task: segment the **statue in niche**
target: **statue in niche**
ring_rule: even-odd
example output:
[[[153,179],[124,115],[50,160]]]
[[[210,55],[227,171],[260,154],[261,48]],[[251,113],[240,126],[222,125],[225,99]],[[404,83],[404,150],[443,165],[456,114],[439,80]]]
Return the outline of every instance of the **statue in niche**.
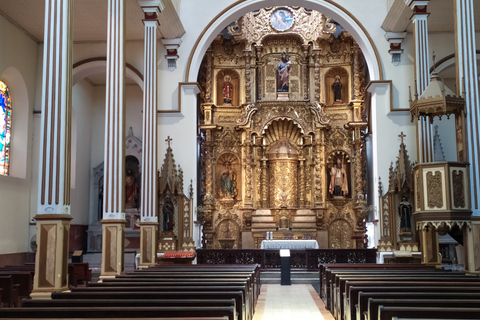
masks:
[[[136,203],[138,192],[138,185],[135,177],[133,173],[129,168],[125,179],[125,185],[126,207],[129,208],[134,208],[136,207]]]
[[[231,77],[228,75],[227,74],[224,78],[223,89],[223,99],[224,105],[230,105],[232,104],[233,92],[233,85],[231,82]]]
[[[236,190],[236,176],[235,172],[232,167],[232,164],[229,162],[225,162],[224,167],[225,165],[225,169],[220,178],[220,192],[222,197],[225,198],[235,198]]]
[[[165,232],[169,231],[173,231],[173,227],[174,223],[173,224],[174,209],[174,205],[170,195],[168,193],[165,197],[165,202],[163,206],[163,231]]]
[[[334,95],[334,103],[341,102],[342,102],[342,98],[341,94],[342,88],[342,84],[340,80],[340,76],[336,74],[334,83],[332,84],[332,88]]]
[[[412,207],[410,203],[407,200],[405,196],[403,196],[398,208],[398,212],[400,217],[400,232],[403,233],[410,233],[411,231],[411,221]]]
[[[339,197],[343,196],[344,197],[348,196],[349,192],[348,187],[348,180],[347,175],[343,161],[343,158],[337,156],[336,162],[330,169],[330,175],[331,179],[329,189],[330,194],[335,197]]]
[[[291,65],[290,57],[285,53],[287,52],[283,52],[277,68],[277,92],[288,92],[289,90],[289,73]]]

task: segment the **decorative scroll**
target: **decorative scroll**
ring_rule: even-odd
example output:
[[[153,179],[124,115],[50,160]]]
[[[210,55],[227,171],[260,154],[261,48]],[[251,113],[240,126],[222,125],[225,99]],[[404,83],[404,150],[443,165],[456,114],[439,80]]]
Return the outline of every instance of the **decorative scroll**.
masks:
[[[455,208],[465,208],[465,200],[464,179],[464,171],[458,170],[454,170],[452,171],[453,191],[453,204]]]
[[[431,172],[427,172],[426,177],[427,186],[426,184],[428,208],[442,208],[443,206],[442,179],[442,175],[440,171],[435,171],[435,175]]]

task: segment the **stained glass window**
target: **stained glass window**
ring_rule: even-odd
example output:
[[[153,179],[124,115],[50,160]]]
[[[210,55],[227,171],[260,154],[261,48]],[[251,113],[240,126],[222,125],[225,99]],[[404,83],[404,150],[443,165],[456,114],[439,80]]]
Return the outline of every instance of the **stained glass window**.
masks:
[[[9,175],[9,162],[10,158],[9,154],[10,148],[11,121],[11,100],[9,90],[6,84],[2,81],[0,81],[0,175]]]

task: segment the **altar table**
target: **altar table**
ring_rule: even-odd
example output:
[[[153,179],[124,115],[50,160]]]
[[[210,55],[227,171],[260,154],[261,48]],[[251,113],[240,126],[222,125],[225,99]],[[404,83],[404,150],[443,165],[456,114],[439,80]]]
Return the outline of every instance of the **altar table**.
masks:
[[[318,241],[314,240],[263,240],[261,243],[261,249],[319,249]]]

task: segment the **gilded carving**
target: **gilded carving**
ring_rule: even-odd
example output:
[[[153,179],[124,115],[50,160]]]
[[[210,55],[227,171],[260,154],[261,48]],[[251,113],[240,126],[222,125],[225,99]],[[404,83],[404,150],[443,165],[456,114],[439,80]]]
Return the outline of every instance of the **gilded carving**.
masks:
[[[435,171],[435,175],[432,171],[426,173],[426,178],[427,202],[429,208],[435,208],[435,207],[439,208],[443,207],[442,176],[441,171]]]
[[[329,230],[329,249],[342,249],[351,248],[352,244],[352,228],[349,223],[345,220],[341,219],[338,219],[333,221],[330,225]]]
[[[453,191],[453,204],[455,208],[465,208],[465,201],[464,180],[464,171],[458,170],[454,170],[452,171]]]

